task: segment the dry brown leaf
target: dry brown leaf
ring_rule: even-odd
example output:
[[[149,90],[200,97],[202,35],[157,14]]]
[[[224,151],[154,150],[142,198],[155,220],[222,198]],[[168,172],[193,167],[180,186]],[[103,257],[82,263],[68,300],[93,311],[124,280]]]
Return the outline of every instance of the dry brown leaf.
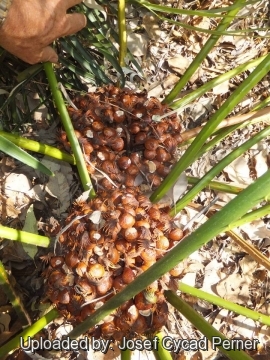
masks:
[[[20,210],[15,207],[14,204],[13,199],[4,197],[0,193],[0,212],[4,220],[6,217],[17,218],[20,213]]]
[[[130,52],[135,56],[141,57],[142,56],[146,56],[147,50],[148,41],[149,39],[147,35],[138,33],[128,33],[127,38],[127,46]]]
[[[218,94],[222,95],[228,92],[229,90],[229,80],[228,80],[218,85],[213,88],[213,94],[216,95],[220,95]]]
[[[255,162],[255,167],[257,175],[257,177],[259,177],[265,173],[268,169],[268,165],[267,162],[269,153],[269,149],[265,149],[261,151],[256,155],[254,156]]]
[[[203,285],[201,290],[205,291],[211,294],[216,295],[216,294],[213,290],[212,286],[220,282],[220,276],[217,271],[223,267],[223,265],[222,263],[217,261],[215,258],[207,264],[205,268]]]
[[[181,75],[183,75],[189,66],[191,62],[188,58],[181,55],[177,55],[176,57],[170,58],[168,60],[168,64],[171,69]]]
[[[0,195],[0,209],[3,220],[7,217],[13,218],[17,218],[23,209],[30,203],[30,199],[27,195],[27,193],[31,187],[31,183],[29,179],[24,174],[10,173],[3,182],[3,195]]]
[[[148,96],[151,97],[151,96],[158,97],[163,93],[165,89],[170,88],[178,82],[180,78],[174,74],[170,74],[164,79],[163,80],[161,85],[159,82],[159,84],[152,88],[148,92]]]
[[[230,326],[232,331],[234,331],[239,335],[237,336],[242,336],[243,338],[252,339],[254,335],[257,331],[258,326],[256,326],[256,324],[254,320],[250,319],[245,316],[241,315],[240,315],[230,320],[232,321]]]
[[[159,21],[158,17],[149,12],[143,16],[142,22],[143,20],[143,25],[148,35],[151,40],[157,41],[160,39],[161,35],[161,33]]]
[[[70,198],[70,194],[69,192],[70,188],[66,178],[63,174],[59,172],[55,172],[55,176],[50,178],[50,179],[45,188],[48,193],[52,196],[58,199],[60,205],[56,208],[58,209],[53,210],[53,213],[55,213],[59,216],[66,211],[70,204],[71,199]]]
[[[23,229],[21,230],[34,234],[38,234],[37,220],[36,219],[34,212],[33,205],[32,205],[28,208],[27,212]],[[37,246],[32,244],[28,244],[21,242],[23,243],[21,243],[24,250],[30,258],[34,259],[35,256],[38,250]]]
[[[196,283],[196,276],[197,276],[195,272],[193,273],[189,272],[188,274],[187,272],[181,280],[184,284],[189,284],[187,285],[191,286],[195,287]]]
[[[217,295],[229,301],[239,304],[243,304],[247,305],[249,302],[250,304],[249,288],[253,280],[252,276],[243,275],[237,274],[232,274],[227,277],[219,282],[215,287]]]
[[[191,59],[189,59],[186,57],[181,55],[177,55],[177,56],[168,59],[168,64],[171,69],[177,73],[181,75],[183,75],[189,66],[191,62]],[[198,69],[191,77],[188,81],[192,84],[197,80],[203,75],[203,71],[202,69]]]
[[[264,238],[270,238],[270,230],[268,229],[267,229],[266,225],[263,221],[259,219],[260,220],[255,220],[250,223],[242,225],[241,227],[241,231],[242,230],[246,233],[250,240],[260,240]]]
[[[250,171],[246,158],[243,156],[241,156],[235,160],[229,165],[224,168],[224,170],[228,175],[231,180],[241,185],[247,185],[249,184],[253,181],[250,177]]]
[[[70,165],[66,163],[48,158],[44,157],[41,162],[52,171],[54,172],[55,176],[49,178],[49,182],[45,185],[45,191],[51,196],[57,199],[59,203],[56,210],[53,210],[53,213],[59,216],[65,212],[70,205],[71,198],[70,189],[73,180],[72,173],[72,169]],[[42,196],[41,192],[37,192],[36,196]],[[40,191],[39,187],[37,190]]]
[[[32,185],[31,184],[30,180],[23,174],[11,173],[6,178],[4,182],[4,195],[12,200],[14,205],[20,209],[20,208],[24,207],[29,204],[30,200],[29,199],[25,194],[26,193],[30,190]]]
[[[221,297],[232,302],[239,304],[243,304],[248,305],[250,302],[250,286],[254,280],[253,273],[256,269],[259,264],[249,256],[246,256],[238,262],[241,268],[241,273],[234,273],[228,276],[219,282],[215,287],[216,293]]]

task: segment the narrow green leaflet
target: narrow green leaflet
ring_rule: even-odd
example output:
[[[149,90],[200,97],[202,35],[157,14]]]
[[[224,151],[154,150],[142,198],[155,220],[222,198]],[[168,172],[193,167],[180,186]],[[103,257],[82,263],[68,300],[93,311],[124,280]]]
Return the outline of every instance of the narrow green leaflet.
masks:
[[[101,67],[101,66],[95,59],[91,54],[91,53],[86,51],[76,37],[70,37],[66,39],[61,39],[60,42],[64,50],[68,53],[79,63],[81,67],[92,74],[94,74],[96,78],[100,80],[101,82],[106,84],[111,82],[109,78],[106,76]]]
[[[259,132],[253,137],[235,149],[221,160],[206,173],[199,182],[190,189],[177,203],[174,209],[175,213],[176,214],[182,210],[203,188],[207,186],[212,179],[221,172],[224,168],[250,148],[256,144],[258,144],[261,140],[270,135],[270,127],[268,127],[263,130]]]
[[[188,304],[171,290],[165,290],[164,294],[167,301],[179,311],[190,322],[200,331],[201,331],[210,342],[213,349],[219,348],[223,353],[227,355],[228,359],[235,360],[253,360],[250,356],[242,350],[234,348],[230,343],[230,340],[225,337],[222,333],[217,330],[210,324],[200,315]],[[229,350],[227,345],[231,346]],[[205,347],[208,348],[208,346]]]
[[[208,10],[191,10],[171,7],[159,5],[155,3],[143,0],[132,0],[128,2],[135,3],[136,3],[142,6],[148,7],[155,10],[159,11],[163,13],[168,13],[179,14],[195,16],[214,17],[223,17],[224,12],[232,10],[236,8],[239,8],[239,4],[233,4],[233,5],[221,8],[216,8]],[[253,1],[249,1],[244,5],[252,4],[256,4],[257,0]]]
[[[18,160],[31,167],[42,172],[43,173],[50,176],[54,176],[53,172],[52,172],[35,158],[17,146],[7,139],[0,135],[0,151],[2,151],[6,154],[13,157]]]
[[[164,196],[177,180],[180,174],[192,163],[198,158],[201,149],[205,142],[213,133],[218,125],[233,109],[244,97],[270,70],[270,55],[268,54],[267,56],[256,68],[237,88],[227,100],[222,105],[209,120],[197,136],[195,141],[191,144],[178,162],[172,169],[169,175],[165,179],[159,187],[159,188],[154,191],[150,198],[152,202],[157,202]],[[184,78],[184,74],[180,81]]]

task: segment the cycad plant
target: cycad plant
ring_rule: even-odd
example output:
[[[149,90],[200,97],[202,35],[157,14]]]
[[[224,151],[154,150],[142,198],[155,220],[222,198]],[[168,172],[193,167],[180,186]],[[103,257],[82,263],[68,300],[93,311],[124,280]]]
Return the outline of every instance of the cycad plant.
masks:
[[[225,232],[260,264],[270,270],[270,265],[267,258],[233,231],[234,228],[269,214],[270,175],[269,170],[245,188],[238,188],[213,180],[225,167],[253,146],[270,135],[268,111],[262,108],[267,105],[267,101],[258,106],[238,123],[228,121],[230,126],[218,130],[221,124],[254,87],[267,75],[270,69],[270,56],[267,54],[262,57],[243,64],[219,76],[184,96],[180,96],[191,78],[223,34],[234,36],[254,34],[254,29],[240,29],[229,31],[227,29],[237,17],[240,10],[249,4],[242,0],[237,1],[232,5],[206,11],[176,9],[138,0],[132,2],[132,6],[145,8],[156,14],[161,20],[188,28],[191,31],[201,31],[210,33],[209,38],[177,84],[165,98],[161,107],[166,110],[164,114],[156,113],[147,121],[156,130],[152,122],[163,125],[167,117],[173,117],[185,106],[214,87],[253,67],[253,70],[217,109],[194,138],[181,133],[184,141],[178,146],[186,145],[186,150],[181,152],[181,158],[172,165],[161,184],[156,184],[145,209],[152,210],[178,184],[180,176],[200,157],[233,132],[255,122],[265,121],[264,128],[232,151],[208,171],[201,179],[188,177],[190,188],[179,198],[175,196],[174,201],[162,216],[181,217],[181,212],[205,187],[238,195],[218,211],[210,213],[209,219],[192,232],[188,233],[181,241],[176,242],[155,261],[141,271],[117,291],[104,291],[108,301],[103,301],[103,305],[95,310],[90,306],[84,321],[80,322],[68,335],[71,339],[75,339],[92,329],[106,317],[116,314],[124,304],[142,294],[145,303],[159,309],[158,315],[162,315],[163,308],[158,308],[157,293],[148,292],[152,285],[173,269],[194,252],[220,234]],[[67,263],[67,253],[57,254],[57,248],[65,238],[71,238],[69,228],[87,214],[92,223],[99,224],[94,216],[100,216],[103,211],[96,208],[93,215],[93,207],[99,200],[99,189],[96,196],[89,174],[92,164],[86,156],[85,143],[74,130],[70,117],[79,119],[69,105],[69,113],[63,98],[59,81],[73,92],[75,106],[79,104],[78,97],[84,105],[88,98],[74,95],[76,91],[85,89],[85,82],[100,85],[112,82],[105,65],[109,63],[113,68],[112,74],[121,88],[125,82],[125,70],[129,65],[139,71],[139,66],[126,48],[125,25],[125,3],[120,0],[118,12],[112,4],[99,4],[105,7],[110,17],[114,19],[118,16],[119,34],[115,32],[98,8],[90,10],[83,5],[81,8],[87,15],[90,25],[78,35],[59,41],[58,46],[63,50],[61,57],[62,68],[54,70],[51,64],[45,64],[44,68],[49,84],[50,92],[62,122],[73,155],[66,154],[57,149],[33,142],[25,142],[16,136],[2,131],[1,137],[28,149],[55,157],[76,165],[83,189],[87,191],[91,200],[88,204],[79,202],[75,206],[76,216],[68,218],[65,228],[60,232],[55,240],[54,249],[55,253],[48,259],[55,262],[48,273],[49,297],[57,306],[58,310],[55,308],[0,348],[0,358],[20,345],[20,337],[26,340],[36,334],[61,313],[65,312],[71,302],[72,294],[55,290],[52,278],[60,289],[63,284],[53,276],[59,274],[58,264]],[[219,337],[222,341],[226,338],[209,324],[174,291],[162,289],[159,283],[158,289],[164,299],[178,310],[202,333],[211,341],[213,337]],[[178,287],[182,293],[189,293],[269,326],[269,317],[220,298],[215,297],[179,282]],[[0,226],[0,235],[5,238],[48,247],[51,239]],[[200,29],[174,19],[181,15],[199,17],[206,16],[220,21],[215,30]],[[16,297],[10,284],[4,267],[1,265],[1,283],[18,314],[26,323],[29,321],[23,306]],[[219,345],[218,348],[230,359],[252,359],[245,351]],[[115,198],[116,208],[125,196],[139,201],[132,191],[128,192],[124,187]],[[14,89],[2,106],[3,114],[12,108]],[[169,359],[171,355],[161,346],[155,352],[158,359]],[[111,235],[109,251],[113,252],[114,248],[111,244],[120,239]],[[122,351],[122,358],[130,358],[130,351]],[[90,134],[88,143],[96,145],[95,140]],[[15,152],[8,154],[24,161]],[[115,269],[119,265],[117,260],[114,265],[107,266]],[[48,101],[48,89],[42,101]],[[102,168],[106,181],[109,174]],[[137,257],[142,256],[142,250],[137,248],[138,252]],[[76,284],[78,292],[81,296],[82,289]],[[154,333],[159,339],[162,343],[162,335]],[[67,249],[76,247],[68,242]],[[129,99],[133,93],[127,92],[122,96],[128,95]],[[123,229],[124,225],[117,230],[116,235]],[[37,67],[35,71],[40,74],[41,68]],[[120,44],[120,50],[115,46],[115,42]],[[109,201],[103,199],[102,207]],[[83,215],[78,211],[78,207],[84,211]],[[89,43],[93,45],[93,50],[88,48]],[[27,163],[32,166],[41,166],[37,164]],[[116,184],[109,181],[107,186]],[[141,318],[149,316],[145,313]],[[2,151],[7,149],[2,145]],[[100,291],[97,285],[95,291]]]

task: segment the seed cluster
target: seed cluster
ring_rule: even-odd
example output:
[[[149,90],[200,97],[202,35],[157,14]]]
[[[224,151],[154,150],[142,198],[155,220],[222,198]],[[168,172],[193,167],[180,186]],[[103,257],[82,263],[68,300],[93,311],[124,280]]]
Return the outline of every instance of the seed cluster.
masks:
[[[79,110],[69,109],[72,121],[79,141],[83,149],[89,173],[101,181],[96,182],[101,189],[114,189],[123,185],[127,187],[140,186],[147,186],[149,190],[156,189],[161,183],[163,179],[170,171],[171,166],[175,161],[175,153],[178,145],[181,140],[180,131],[181,127],[178,119],[175,114],[167,116],[160,121],[154,119],[169,112],[166,105],[161,104],[159,100],[153,97],[148,99],[146,93],[137,93],[128,89],[120,89],[109,85],[91,93],[77,97],[73,102]],[[60,138],[64,146],[68,151],[69,145],[65,133],[61,133]],[[108,174],[105,178],[103,173]]]
[[[173,220],[168,214],[168,209],[151,204],[148,198],[137,188],[100,192],[98,197],[86,203],[78,202],[74,204],[73,212],[66,220],[66,224],[71,226],[59,237],[57,255],[50,258],[50,264],[46,271],[47,283],[46,292],[50,299],[67,318],[74,322],[80,322],[102,305],[106,300],[122,289],[140,274],[151,266],[182,238],[183,234],[181,230],[175,226]],[[124,304],[98,327],[90,331],[91,335],[121,340],[123,336],[133,337],[137,335],[158,330],[165,324],[168,314],[168,308],[163,296],[163,285],[157,280],[146,289]]]
[[[169,109],[155,98],[148,99],[145,93],[139,93],[126,89],[121,89],[109,85],[85,96],[78,96],[73,102],[79,110],[69,109],[78,139],[83,149],[89,173],[97,180],[97,197],[89,202],[76,202],[57,243],[56,253],[49,257],[49,266],[45,272],[46,282],[46,293],[62,314],[74,323],[79,323],[91,314],[107,300],[130,283],[159,259],[183,237],[183,231],[176,227],[167,207],[151,203],[144,191],[157,188],[168,173],[175,160],[175,154],[180,138],[180,125],[176,115],[169,115]],[[157,331],[167,322],[168,310],[163,294],[163,290],[170,280],[170,276],[177,277],[180,272],[175,268],[163,279],[156,281],[143,291],[125,303],[95,328],[88,331],[90,335],[121,340],[123,336],[132,338],[140,334]],[[59,136],[64,146],[68,150],[70,145],[63,131]],[[159,123],[155,117],[167,114]]]

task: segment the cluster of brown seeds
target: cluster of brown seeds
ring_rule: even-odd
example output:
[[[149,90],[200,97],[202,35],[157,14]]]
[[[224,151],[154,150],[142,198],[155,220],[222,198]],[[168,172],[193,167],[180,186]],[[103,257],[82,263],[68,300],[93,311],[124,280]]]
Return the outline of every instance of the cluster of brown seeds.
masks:
[[[56,251],[49,259],[49,266],[45,273],[46,281],[46,293],[62,314],[74,323],[79,323],[92,313],[114,294],[118,292],[159,259],[183,237],[182,230],[176,227],[172,218],[168,215],[169,209],[164,206],[152,204],[143,191],[157,188],[175,161],[175,154],[180,138],[180,124],[176,116],[169,113],[169,109],[154,98],[148,99],[145,93],[139,93],[126,89],[119,89],[111,85],[77,98],[73,101],[78,110],[70,109],[70,113],[78,139],[83,149],[89,172],[97,182],[97,197],[89,202],[78,202],[74,204],[72,212],[66,220],[66,225],[58,240]],[[132,338],[138,335],[159,330],[166,322],[168,310],[163,294],[163,290],[170,280],[170,276],[175,277],[179,275],[176,267],[167,277],[152,284],[146,289],[124,304],[95,328],[90,330],[88,334],[119,340],[124,336]],[[64,147],[68,150],[70,146],[63,131],[60,135]],[[158,116],[167,115],[160,121],[156,121]]]
[[[102,189],[114,189],[123,185],[127,187],[140,186],[147,186],[149,190],[157,188],[165,177],[170,171],[172,165],[175,161],[175,153],[178,145],[181,140],[179,120],[175,114],[166,116],[161,121],[157,121],[158,117],[170,112],[169,109],[154,97],[148,99],[146,93],[137,93],[128,89],[120,89],[111,85],[98,89],[95,93],[91,93],[75,98],[74,103],[79,110],[69,109],[72,121],[79,141],[83,149],[89,173],[93,175],[97,182],[98,187]],[[65,133],[62,132],[59,136],[64,146],[68,151],[69,145]]]
[[[56,304],[58,309],[72,322],[80,322],[102,305],[106,300],[122,289],[161,257],[182,238],[183,234],[181,230],[175,226],[173,220],[168,214],[168,209],[153,205],[149,200],[138,188],[99,192],[99,196],[87,203],[75,203],[72,214],[66,219],[66,223],[69,227],[59,238],[56,255],[50,257],[49,266],[46,272],[47,282],[46,292],[52,302]],[[121,340],[123,336],[133,337],[142,334],[159,330],[166,322],[168,314],[168,308],[163,296],[163,285],[160,281],[156,281],[146,289],[124,304],[96,328],[90,331],[91,335]]]

